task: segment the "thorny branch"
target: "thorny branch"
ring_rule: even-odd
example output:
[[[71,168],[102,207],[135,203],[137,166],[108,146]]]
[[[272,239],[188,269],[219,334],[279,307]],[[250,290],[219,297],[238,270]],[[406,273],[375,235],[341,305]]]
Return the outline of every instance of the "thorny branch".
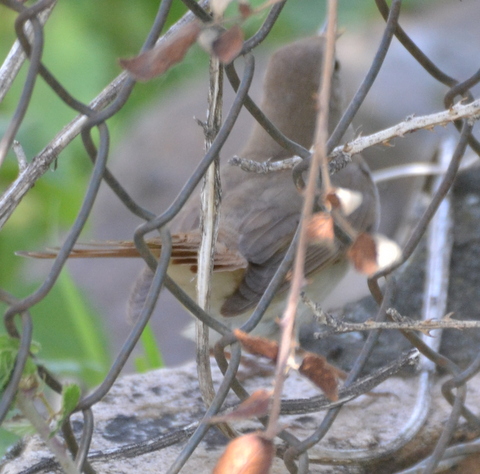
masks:
[[[360,153],[368,148],[378,145],[390,146],[391,141],[395,138],[402,138],[406,135],[423,129],[430,130],[437,126],[443,126],[461,119],[480,120],[480,99],[465,105],[460,102],[454,105],[448,110],[428,115],[417,117],[409,117],[401,123],[367,136],[361,137],[336,147],[329,156],[329,170],[331,174],[345,167],[353,155]],[[237,166],[246,172],[265,173],[290,169],[302,162],[302,158],[295,156],[290,159],[279,161],[256,162],[235,156],[228,161],[230,165]]]
[[[451,319],[451,314],[446,315],[443,319],[439,320],[434,319],[422,321],[415,320],[401,315],[398,311],[393,308],[388,309],[387,314],[396,322],[377,322],[372,320],[368,320],[362,323],[353,323],[342,320],[330,314],[323,311],[318,304],[314,302],[304,295],[302,295],[303,302],[312,310],[316,317],[316,321],[321,325],[326,327],[324,331],[315,333],[316,339],[323,339],[332,335],[360,331],[369,331],[378,329],[387,330],[398,329],[402,330],[417,331],[430,335],[430,331],[434,329],[480,329],[480,321],[469,321]]]

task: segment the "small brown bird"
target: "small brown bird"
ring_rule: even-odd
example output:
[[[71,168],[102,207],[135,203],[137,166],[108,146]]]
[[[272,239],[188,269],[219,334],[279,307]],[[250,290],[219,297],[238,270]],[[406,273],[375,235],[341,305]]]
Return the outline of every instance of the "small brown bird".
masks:
[[[284,256],[293,237],[300,219],[303,197],[296,188],[289,170],[264,174],[248,173],[236,167],[224,166],[221,174],[223,193],[219,219],[219,226],[211,288],[210,313],[228,325],[236,328],[247,319],[263,294]],[[261,109],[286,136],[307,148],[312,146],[316,124],[317,111],[316,98],[320,83],[324,42],[322,37],[317,36],[298,41],[277,51],[269,62],[264,83],[264,96]],[[191,297],[195,298],[196,259],[201,237],[199,229],[200,197],[194,196],[171,223],[173,246],[172,258],[168,273]],[[305,273],[308,282],[307,295],[319,303],[343,277],[348,267],[345,246],[337,238],[334,246],[312,244],[307,247]],[[346,218],[358,232],[371,232],[376,229],[378,213],[378,196],[368,168],[361,156],[357,155],[346,168],[332,176],[332,185],[361,193],[362,199],[358,208]],[[281,160],[292,156],[271,138],[260,125],[256,124],[240,157],[256,161]],[[138,255],[132,242],[108,242],[74,250],[70,257],[133,257]],[[254,334],[273,338],[277,332],[276,318],[282,315],[288,282],[281,287]],[[329,116],[329,133],[333,130],[342,113],[342,100],[337,66],[333,79]],[[147,267],[135,286],[133,300],[140,300],[151,279],[151,272]],[[150,248],[158,255],[160,251],[160,240],[154,238],[149,241]],[[49,252],[28,254],[37,257],[55,256]]]

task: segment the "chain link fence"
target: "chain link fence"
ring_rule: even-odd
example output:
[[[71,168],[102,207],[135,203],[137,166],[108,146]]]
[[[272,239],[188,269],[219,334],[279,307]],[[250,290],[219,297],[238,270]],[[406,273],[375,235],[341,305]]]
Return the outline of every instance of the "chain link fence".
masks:
[[[389,6],[385,0],[375,0],[376,8],[385,21],[384,32],[369,70],[327,143],[327,153],[343,166],[347,155],[357,153],[368,147],[388,142],[393,138],[452,122],[458,131],[455,141],[442,147],[439,153],[443,160],[427,169],[428,173],[437,173],[430,186],[431,197],[422,214],[409,231],[400,261],[370,277],[369,288],[379,307],[375,321],[378,325],[372,329],[339,393],[340,403],[320,407],[310,400],[282,405],[284,412],[307,413],[316,409],[327,410],[322,422],[304,439],[298,439],[285,429],[279,435],[285,445],[279,451],[289,472],[308,472],[308,452],[325,437],[344,403],[368,390],[409,363],[414,356],[395,354],[393,363],[375,372],[373,385],[363,385],[357,382],[383,328],[395,327],[422,356],[421,368],[425,394],[430,390],[435,366],[449,375],[442,387],[443,396],[451,406],[451,414],[432,452],[426,454],[425,460],[408,472],[435,472],[448,461],[479,450],[476,439],[480,433],[480,420],[466,402],[467,383],[480,370],[480,354],[476,350],[473,358],[462,368],[438,349],[441,336],[433,343],[412,330],[429,331],[440,327],[477,328],[476,321],[469,325],[449,320],[443,325],[429,326],[427,321],[445,316],[449,260],[449,195],[467,147],[479,155],[480,145],[473,132],[480,105],[470,90],[480,81],[480,71],[467,78],[451,76],[430,59],[402,28],[400,18],[401,0],[393,0]],[[107,120],[118,112],[129,99],[136,80],[126,72],[119,75],[89,104],[82,103],[70,94],[42,62],[44,35],[43,27],[55,5],[55,0],[41,0],[31,5],[13,0],[1,0],[1,5],[18,13],[15,27],[19,43],[13,47],[0,70],[0,101],[6,95],[27,55],[28,69],[20,99],[0,143],[0,164],[10,149],[27,112],[36,80],[41,77],[62,101],[79,114],[29,163],[23,161],[21,150],[16,149],[21,171],[0,199],[0,227],[13,216],[25,195],[55,162],[59,154],[78,134],[93,165],[89,183],[81,208],[62,245],[43,284],[29,296],[19,299],[0,289],[0,299],[9,305],[3,320],[9,337],[19,341],[14,362],[3,387],[0,405],[0,420],[4,420],[15,401],[26,414],[25,373],[36,373],[52,391],[62,393],[62,383],[32,356],[32,332],[36,323],[29,310],[43,300],[55,284],[86,223],[102,181],[106,182],[128,211],[145,221],[134,234],[135,246],[154,274],[146,302],[130,333],[101,384],[90,393],[80,398],[66,415],[59,428],[74,462],[69,465],[67,453],[52,448],[56,457],[32,467],[27,472],[39,472],[58,468],[58,462],[66,472],[96,472],[89,452],[95,419],[91,408],[109,393],[148,323],[162,287],[166,287],[193,315],[213,330],[228,335],[228,330],[190,299],[166,272],[171,256],[171,238],[167,225],[180,211],[222,149],[241,109],[245,107],[273,138],[293,155],[309,162],[312,154],[302,146],[288,139],[268,119],[249,96],[249,88],[254,72],[254,51],[268,35],[281,14],[286,1],[267,2],[268,14],[258,31],[242,43],[234,55],[244,58],[245,67],[240,78],[237,73],[235,60],[224,67],[226,78],[236,92],[235,99],[223,122],[211,139],[207,152],[167,211],[157,216],[137,203],[107,167],[110,146]],[[341,140],[359,110],[383,65],[394,36],[430,77],[448,89],[444,98],[444,111],[425,117],[410,117],[398,126],[353,141],[345,148],[341,146]],[[431,255],[444,257],[427,271],[426,306],[423,326],[416,326],[391,309],[395,291],[395,276],[423,239],[429,225],[437,226],[430,232],[435,242],[427,244]],[[163,0],[141,52],[163,45],[196,19],[206,25],[213,21],[206,1],[182,0],[190,11],[165,32],[165,25],[173,0]],[[224,375],[220,390],[212,395],[208,416],[218,414],[229,391],[233,390],[243,400],[248,394],[235,377],[241,354],[238,344],[231,346],[232,357],[227,361],[223,352],[216,347],[215,355]],[[192,435],[170,472],[178,472],[210,428],[207,423],[178,434],[170,433],[171,444]],[[411,424],[407,440],[404,433],[387,449],[367,452],[369,459],[381,459],[401,449],[421,428],[425,420],[423,411]],[[265,307],[283,282],[283,278],[277,278],[277,284],[270,286],[250,319],[258,322]],[[471,440],[451,447],[451,441],[463,416],[471,428]],[[162,249],[158,262],[149,249],[144,236],[152,232],[159,232]],[[76,439],[69,418],[74,413],[81,413],[84,425],[81,437]],[[335,463],[347,469],[360,458],[339,453]],[[160,448],[158,444],[146,442],[136,447],[138,455]],[[296,253],[293,243],[281,267],[287,271]],[[385,277],[385,286],[381,288],[378,281]],[[393,322],[381,325],[389,317]],[[41,433],[42,422],[35,428]],[[353,329],[336,327],[336,331]]]

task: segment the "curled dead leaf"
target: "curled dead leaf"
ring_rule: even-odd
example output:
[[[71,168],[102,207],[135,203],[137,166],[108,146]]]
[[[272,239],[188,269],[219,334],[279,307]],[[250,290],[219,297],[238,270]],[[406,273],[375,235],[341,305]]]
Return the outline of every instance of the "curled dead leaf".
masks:
[[[243,32],[239,26],[235,25],[228,30],[225,30],[217,25],[213,25],[207,28],[204,28],[198,37],[198,43],[203,49],[209,53],[217,56],[223,64],[227,64],[234,60],[240,52],[243,46]]]
[[[304,357],[298,369],[299,372],[313,382],[316,386],[320,388],[330,400],[334,401],[338,400],[338,369],[329,364],[324,357],[311,353],[307,353]]]
[[[351,260],[354,265],[356,270],[369,276],[398,262],[402,258],[402,253],[401,249],[397,243],[380,234],[375,234],[371,235],[367,233],[360,233],[350,248],[347,253],[347,257]]]
[[[233,332],[241,344],[244,349],[248,352],[254,355],[261,356],[265,357],[275,362],[277,358],[278,354],[278,343],[265,338],[259,337],[254,337],[236,328]]]
[[[369,233],[360,233],[347,252],[347,256],[353,264],[356,270],[363,274],[370,275],[374,274],[378,270],[377,259],[377,249],[375,241]]]
[[[153,48],[133,58],[118,60],[121,66],[132,74],[135,79],[139,81],[147,81],[164,73],[174,65],[181,61],[184,57],[189,49],[195,42],[201,30],[201,23],[197,21],[193,21],[184,25],[170,37]]]
[[[325,197],[325,202],[329,204],[330,205],[332,209],[338,209],[342,206],[339,199],[334,191],[330,191]]]
[[[239,12],[243,19],[246,19],[250,17],[254,12],[254,11],[248,2],[244,0],[240,0],[238,4],[238,6]]]
[[[229,64],[235,59],[242,50],[244,37],[242,29],[237,25],[235,25],[228,30],[222,33],[212,44],[212,51],[220,60],[224,64]]]
[[[254,392],[244,401],[230,413],[213,417],[210,419],[210,423],[217,423],[249,419],[257,417],[262,417],[267,415],[272,394],[272,390],[259,389]]]
[[[273,442],[262,437],[260,433],[251,433],[242,436],[231,441],[222,455],[214,469],[212,474],[268,474],[272,464],[274,453],[274,447]]]
[[[334,231],[334,224],[332,216],[330,214],[323,212],[317,212],[312,215],[309,220],[307,224],[307,228],[306,233],[307,238],[310,243],[314,243],[321,244],[330,243],[333,245],[335,236]]]

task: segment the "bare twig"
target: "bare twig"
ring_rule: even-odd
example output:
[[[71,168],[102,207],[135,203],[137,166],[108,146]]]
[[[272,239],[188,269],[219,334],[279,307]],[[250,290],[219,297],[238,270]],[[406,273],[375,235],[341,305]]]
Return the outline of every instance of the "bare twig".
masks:
[[[233,156],[228,162],[229,165],[236,166],[240,167],[243,171],[252,172],[260,174],[266,174],[270,172],[276,171],[280,171],[293,168],[297,163],[302,159],[294,155],[294,157],[277,161],[257,161],[245,159],[237,156]]]
[[[23,148],[20,143],[16,140],[14,140],[12,144],[12,147],[17,159],[19,167],[19,173],[21,173],[25,170],[28,165],[25,152],[24,152]]]
[[[443,126],[460,119],[467,119],[478,120],[480,117],[480,100],[477,100],[465,105],[459,102],[447,110],[433,114],[417,117],[408,117],[405,121],[384,130],[375,133],[365,137],[360,137],[335,148],[329,156],[330,163],[335,160],[335,170],[337,171],[345,166],[350,160],[353,155],[357,154],[370,147],[377,145],[381,145],[388,146],[393,138],[397,137],[401,138],[410,133],[416,132],[422,129],[432,130],[435,126]],[[235,157],[230,160],[231,165],[238,166],[247,171],[259,173],[264,173],[292,168],[303,161],[301,157],[295,156],[287,160],[262,163],[259,167],[259,163],[244,159],[240,157]],[[332,174],[331,164],[330,166],[330,174]]]
[[[446,315],[443,319],[413,320],[401,315],[395,308],[387,309],[387,313],[395,322],[376,322],[372,320],[368,320],[362,323],[353,323],[340,320],[329,314],[322,311],[320,307],[306,296],[302,295],[303,302],[310,308],[317,318],[318,323],[325,326],[327,330],[315,334],[315,339],[323,339],[332,335],[360,331],[369,331],[378,329],[387,330],[404,330],[419,331],[429,336],[436,336],[430,332],[436,329],[480,329],[480,321],[469,321],[455,320],[450,318],[451,314]]]
[[[60,153],[81,131],[82,127],[87,119],[84,115],[79,115],[63,128],[43,150],[36,156],[33,159],[25,171],[19,175],[16,179],[0,198],[0,230],[18,205],[23,197],[40,177],[47,172],[50,166],[58,157]],[[128,72],[121,72],[88,106],[97,111],[102,109],[114,100],[121,88],[128,78]],[[163,42],[185,24],[194,19],[193,13],[188,12],[163,35],[157,42],[157,44]]]
[[[300,232],[293,272],[292,282],[285,311],[281,323],[282,334],[278,353],[273,397],[269,420],[266,431],[266,436],[272,438],[276,435],[278,428],[278,419],[281,409],[281,399],[288,361],[291,356],[295,317],[301,288],[304,278],[304,267],[307,238],[307,223],[313,209],[318,172],[322,158],[326,163],[326,147],[331,79],[333,74],[336,32],[336,20],[337,4],[336,0],[328,0],[328,23],[326,37],[325,53],[322,66],[322,77],[319,94],[319,105],[320,109],[317,124],[317,134],[315,138],[315,152],[312,159],[305,195],[300,225]]]
[[[2,102],[5,96],[12,85],[16,77],[26,58],[25,53],[18,39],[13,45],[4,62],[0,68],[0,102]],[[38,14],[38,18],[41,25],[44,25],[48,19],[52,11],[56,4],[56,0],[53,4]],[[25,27],[25,33],[30,42],[33,37],[33,29],[29,20]]]
[[[200,307],[208,312],[209,304],[211,274],[213,269],[214,248],[218,229],[218,211],[221,193],[217,157],[209,167],[204,177],[201,195],[201,220],[202,238],[198,256],[197,300]],[[221,125],[222,117],[222,70],[219,60],[212,56],[210,60],[210,85],[208,99],[209,105],[207,113],[207,122],[203,124],[205,137],[205,152],[209,149]],[[208,326],[199,320],[196,320],[197,366],[201,393],[206,405],[210,405],[215,395],[212,378],[209,353],[209,337]]]
[[[30,391],[19,390],[17,393],[17,403],[24,416],[30,421],[35,428],[37,432],[52,452],[66,474],[80,474],[69,454],[65,446],[57,436],[51,436],[51,431],[47,423],[44,419],[38,412],[33,403],[33,396]]]

